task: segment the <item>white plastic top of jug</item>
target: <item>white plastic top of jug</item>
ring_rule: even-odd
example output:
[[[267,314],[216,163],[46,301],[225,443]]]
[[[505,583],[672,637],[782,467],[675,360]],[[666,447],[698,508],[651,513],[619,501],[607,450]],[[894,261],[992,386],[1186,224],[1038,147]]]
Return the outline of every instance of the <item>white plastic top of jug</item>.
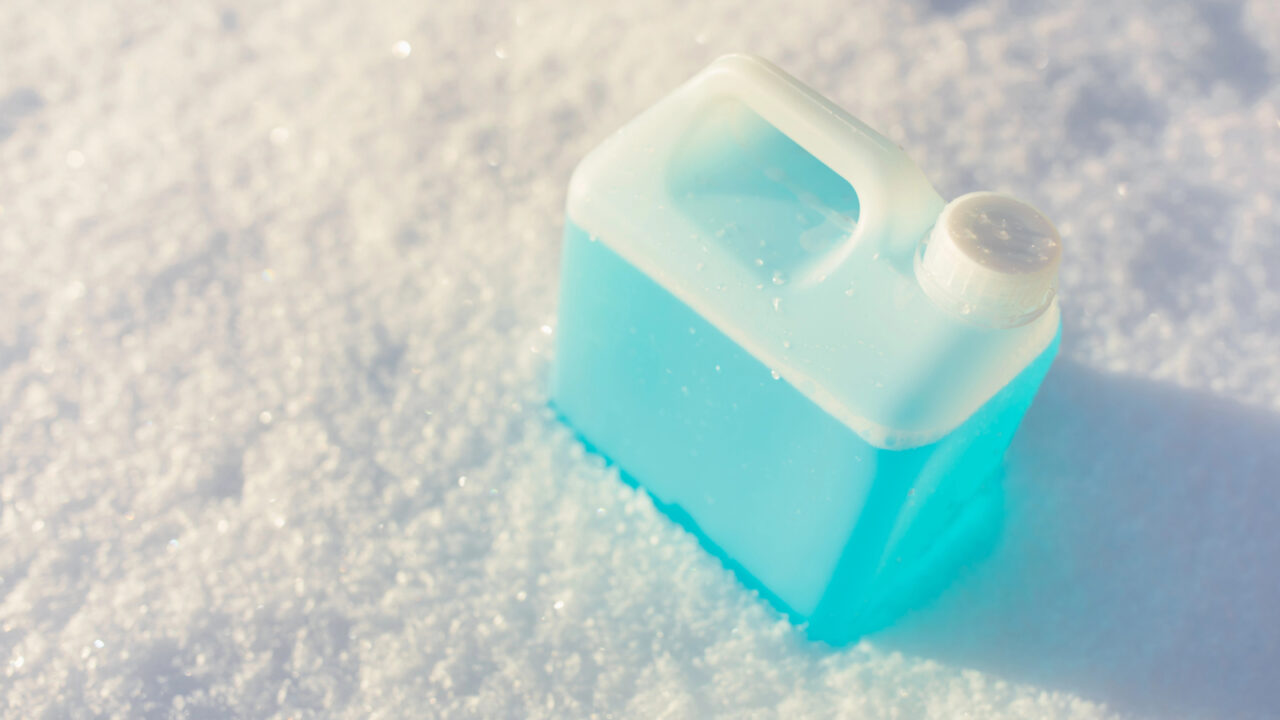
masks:
[[[973,322],[995,328],[1008,328],[1025,324],[1040,316],[1055,298],[1057,274],[1061,259],[1061,239],[1054,225],[1035,208],[1009,196],[991,192],[975,192],[959,197],[946,205],[916,256],[916,275],[926,293],[938,305],[968,318]]]
[[[571,180],[567,205],[568,218],[696,311],[796,389],[876,447],[903,449],[933,443],[957,427],[1049,346],[1058,331],[1059,313],[1053,294],[1061,244],[1049,221],[1030,207],[991,193],[969,194],[947,205],[899,147],[768,62],[743,54],[722,57],[601,143],[579,165]],[[766,122],[849,183],[857,197],[857,223],[836,217],[832,226],[850,229],[837,243],[817,248],[783,274],[745,256],[681,208],[672,188],[671,171],[704,135],[690,134],[710,116],[728,118],[726,127]],[[796,242],[796,238],[768,238],[759,242]]]

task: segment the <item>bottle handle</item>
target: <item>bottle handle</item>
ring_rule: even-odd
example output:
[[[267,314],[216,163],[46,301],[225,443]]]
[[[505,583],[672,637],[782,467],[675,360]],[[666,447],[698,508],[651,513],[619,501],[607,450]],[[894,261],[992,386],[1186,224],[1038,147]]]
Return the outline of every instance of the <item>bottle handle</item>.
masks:
[[[892,214],[890,204],[895,178],[905,170],[917,176],[932,193],[932,189],[898,146],[767,61],[750,55],[734,54],[718,58],[704,72],[701,79],[712,93],[736,98],[848,182],[858,197],[859,213],[856,231],[811,266],[803,279],[819,281],[834,272],[863,239],[883,238],[889,233]]]

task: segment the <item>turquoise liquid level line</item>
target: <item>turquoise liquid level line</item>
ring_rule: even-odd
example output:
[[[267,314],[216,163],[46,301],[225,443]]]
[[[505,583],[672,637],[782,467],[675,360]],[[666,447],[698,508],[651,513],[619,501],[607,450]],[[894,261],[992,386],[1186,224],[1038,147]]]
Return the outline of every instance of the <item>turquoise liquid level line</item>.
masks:
[[[1003,452],[1057,351],[1057,338],[1037,359],[958,428],[934,444],[898,451],[874,447],[812,402],[666,290],[572,223],[566,227],[552,397],[556,409],[591,447],[619,465],[627,478],[652,494],[663,511],[692,532],[748,585],[805,628],[811,638],[841,645],[932,598],[959,565],[972,560],[993,540],[1001,523],[998,469]]]

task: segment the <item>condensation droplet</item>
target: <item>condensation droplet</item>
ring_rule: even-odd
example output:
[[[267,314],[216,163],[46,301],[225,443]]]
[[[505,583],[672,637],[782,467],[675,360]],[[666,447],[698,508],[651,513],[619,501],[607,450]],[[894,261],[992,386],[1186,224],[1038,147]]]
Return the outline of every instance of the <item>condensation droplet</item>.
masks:
[[[784,285],[787,281],[788,278],[784,272],[780,270],[773,272],[771,280],[774,285]]]
[[[781,376],[779,372],[775,370],[771,370],[770,372],[771,376],[774,380],[778,380],[782,377]]]
[[[391,50],[392,53],[395,57],[403,59],[409,57],[412,51],[410,43],[404,40],[402,40],[393,44]]]

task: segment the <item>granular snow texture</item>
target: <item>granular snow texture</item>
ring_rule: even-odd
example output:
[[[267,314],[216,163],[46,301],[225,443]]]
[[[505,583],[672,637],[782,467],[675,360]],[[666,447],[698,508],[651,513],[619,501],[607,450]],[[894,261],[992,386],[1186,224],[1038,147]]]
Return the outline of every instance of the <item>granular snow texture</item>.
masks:
[[[1280,242],[1280,2],[1164,2],[777,2],[489,3],[189,2],[7,0],[0,11],[0,706],[8,718],[434,717],[565,718],[1272,718],[1280,705]],[[565,187],[572,167],[594,144],[720,53],[749,50],[774,60],[904,146],[948,198],[977,188],[1014,191],[1059,221],[1068,252],[1062,279],[1064,352],[1010,452],[1007,528],[1001,547],[928,608],[844,651],[811,645],[577,441],[545,410]]]

